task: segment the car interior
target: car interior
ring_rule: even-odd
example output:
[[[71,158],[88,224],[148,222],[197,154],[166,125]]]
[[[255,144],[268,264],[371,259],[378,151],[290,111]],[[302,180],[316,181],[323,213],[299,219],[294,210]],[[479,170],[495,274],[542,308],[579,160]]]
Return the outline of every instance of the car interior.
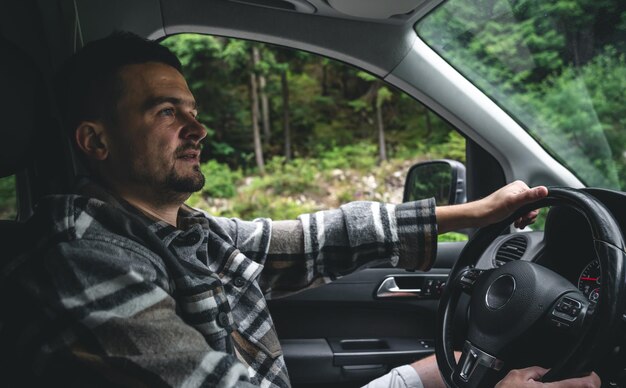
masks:
[[[69,192],[81,173],[74,152],[62,130],[52,90],[54,72],[83,44],[123,29],[154,40],[182,33],[208,34],[251,40],[299,49],[344,62],[373,74],[419,101],[453,126],[466,138],[466,159],[464,176],[453,164],[452,201],[477,200],[514,179],[556,187],[541,205],[551,207],[543,230],[513,230],[509,220],[479,231],[470,230],[470,242],[439,242],[434,267],[428,272],[411,272],[386,266],[364,269],[326,285],[268,302],[294,387],[358,387],[398,366],[436,353],[446,384],[455,387],[491,386],[508,369],[538,364],[553,367],[552,380],[595,369],[606,386],[626,386],[626,361],[623,348],[626,320],[626,268],[625,264],[626,196],[621,191],[590,187],[548,151],[501,108],[420,39],[413,26],[443,2],[439,0],[173,0],[26,0],[5,2],[0,18],[1,82],[3,93],[0,152],[0,177],[16,176],[17,218],[0,222],[4,258],[16,258],[29,242],[28,221],[42,196]],[[458,362],[452,350],[464,353]]]

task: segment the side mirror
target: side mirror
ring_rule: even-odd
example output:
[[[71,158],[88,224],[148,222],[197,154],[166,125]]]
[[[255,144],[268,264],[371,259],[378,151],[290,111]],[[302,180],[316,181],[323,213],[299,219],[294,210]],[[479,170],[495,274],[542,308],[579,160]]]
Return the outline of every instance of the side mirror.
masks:
[[[432,197],[434,197],[438,206],[457,204],[466,202],[466,189],[465,185],[466,173],[465,167],[462,163],[452,160],[442,159],[418,163],[412,166],[408,172],[404,190],[403,202],[412,201]]]

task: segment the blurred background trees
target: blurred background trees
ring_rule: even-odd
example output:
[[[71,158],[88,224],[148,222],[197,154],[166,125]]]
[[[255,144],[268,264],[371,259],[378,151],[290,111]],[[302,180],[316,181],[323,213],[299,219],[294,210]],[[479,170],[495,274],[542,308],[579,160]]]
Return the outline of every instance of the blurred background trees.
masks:
[[[449,0],[416,26],[416,31],[426,42],[502,107],[509,112],[550,152],[563,162],[588,185],[619,189],[626,189],[626,134],[624,130],[626,106],[620,92],[626,89],[626,64],[624,55],[626,48],[626,2],[619,0],[560,0],[552,1],[530,0]]]
[[[276,218],[292,218],[304,212],[335,206],[347,201],[359,199],[400,202],[404,176],[413,161],[438,157],[449,157],[464,160],[464,139],[445,122],[414,100],[386,85],[376,77],[341,63],[304,52],[258,43],[212,36],[177,35],[163,41],[181,60],[186,78],[199,106],[199,119],[208,129],[201,160],[207,183],[202,191],[192,197],[191,204],[208,210],[214,214],[247,218],[265,216]]]

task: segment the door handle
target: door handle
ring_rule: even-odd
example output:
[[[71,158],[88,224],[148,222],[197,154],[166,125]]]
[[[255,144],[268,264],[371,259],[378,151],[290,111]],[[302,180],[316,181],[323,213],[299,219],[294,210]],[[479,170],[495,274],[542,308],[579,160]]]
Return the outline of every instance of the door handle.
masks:
[[[376,298],[426,298],[435,299],[439,297],[447,280],[447,274],[420,274],[418,275],[398,275],[390,276],[384,279],[376,291]]]
[[[421,289],[417,288],[413,289],[401,289],[397,284],[394,277],[388,277],[382,282],[377,291],[376,296],[379,298],[386,298],[417,297],[421,296]]]

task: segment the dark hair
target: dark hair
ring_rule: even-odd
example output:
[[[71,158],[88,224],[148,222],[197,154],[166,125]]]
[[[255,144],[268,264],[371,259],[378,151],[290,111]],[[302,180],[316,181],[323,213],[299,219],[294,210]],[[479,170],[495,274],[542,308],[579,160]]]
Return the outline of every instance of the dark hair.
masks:
[[[74,131],[80,122],[86,120],[100,120],[107,124],[115,123],[117,115],[116,106],[124,91],[124,87],[119,76],[120,69],[127,65],[151,62],[158,62],[170,65],[182,73],[181,63],[175,55],[167,48],[154,41],[148,40],[129,32],[115,32],[109,36],[87,44],[65,63],[57,76],[57,95],[63,123],[74,144]]]

